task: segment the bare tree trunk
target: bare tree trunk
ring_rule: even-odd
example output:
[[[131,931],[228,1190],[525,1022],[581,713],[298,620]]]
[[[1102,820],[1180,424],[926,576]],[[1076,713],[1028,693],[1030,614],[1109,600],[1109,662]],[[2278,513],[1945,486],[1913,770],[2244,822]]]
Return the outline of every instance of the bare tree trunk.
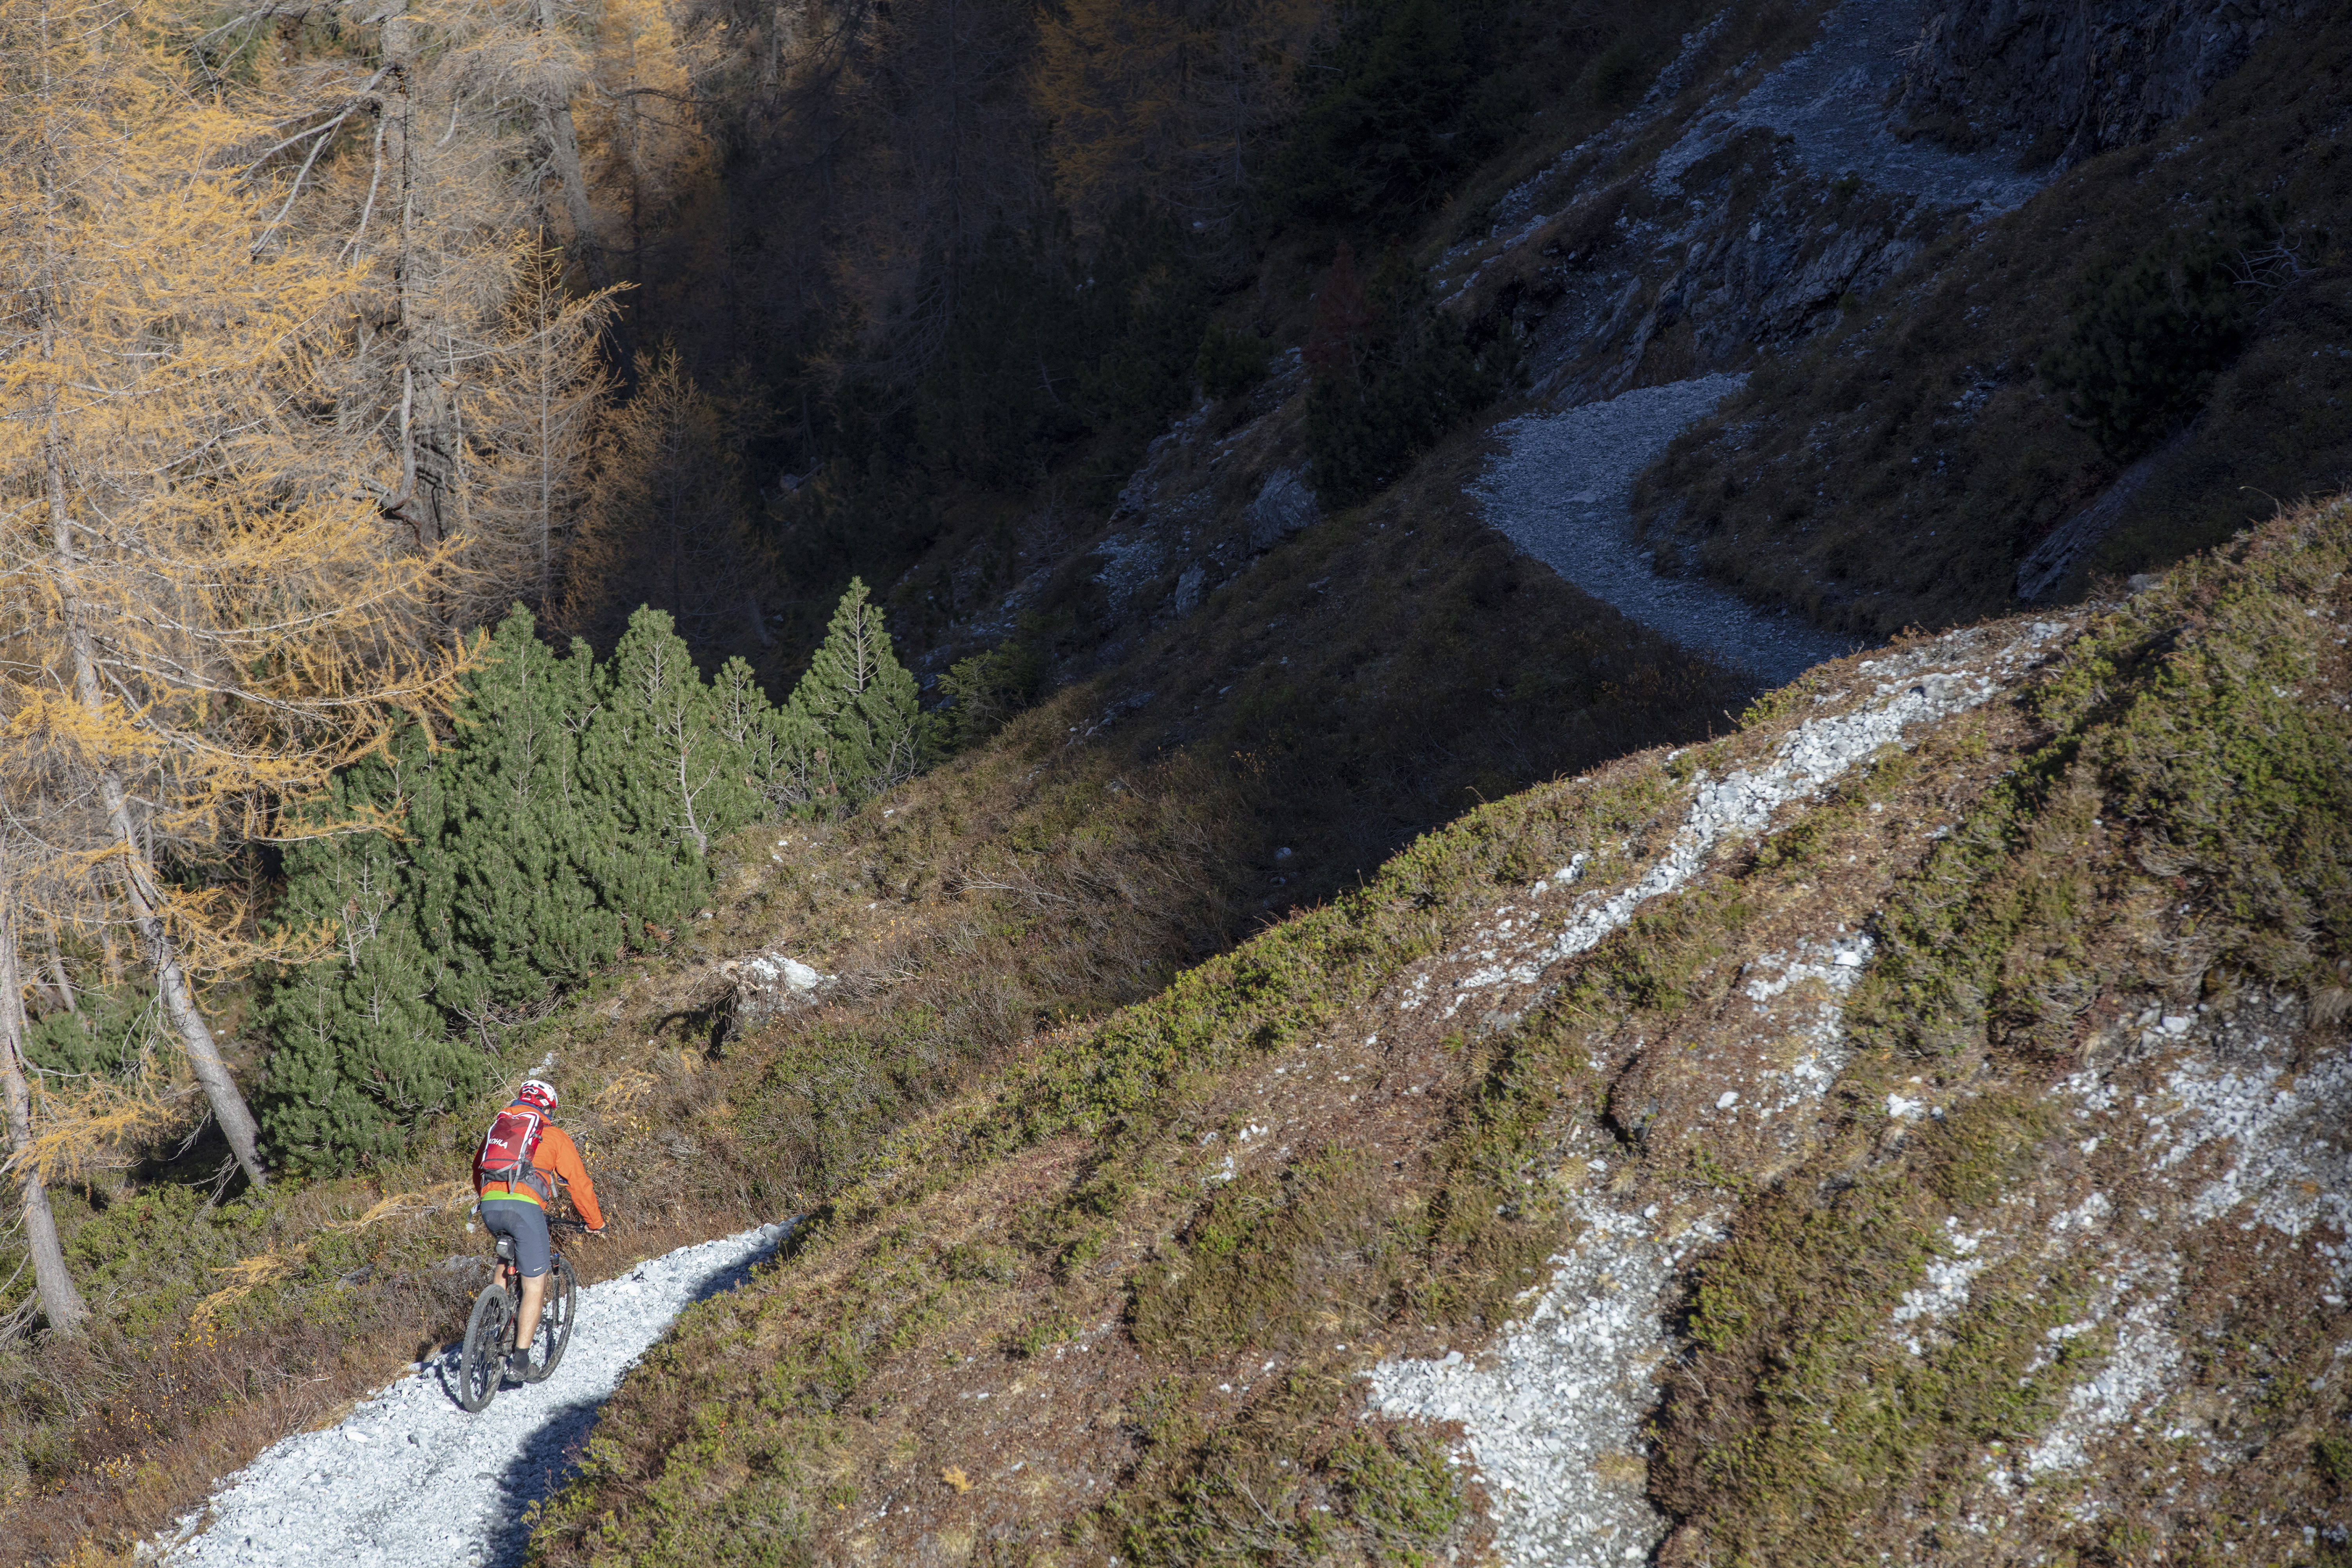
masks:
[[[112,835],[122,849],[125,891],[168,1017],[240,1166],[256,1186],[266,1185],[266,1173],[257,1151],[257,1127],[195,1001],[162,912],[163,902],[131,813],[121,773],[110,766],[99,774],[100,793]],[[94,647],[75,582],[76,563],[63,482],[63,460],[53,427],[44,441],[55,570],[74,668],[78,698],[86,712],[98,719],[105,712]]]
[[[603,286],[602,268],[596,258],[593,219],[581,167],[577,134],[569,100],[540,107],[541,132],[548,142],[554,173],[562,184],[567,215],[573,231],[572,256],[581,263],[591,288]],[[559,26],[551,0],[539,0],[537,10],[538,29],[544,35],[553,34]]]
[[[31,1158],[33,1136],[30,1094],[21,1051],[26,1026],[18,972],[18,943],[12,890],[0,881],[0,1090],[5,1090],[6,1131],[12,1156],[21,1162],[17,1178],[26,1241],[33,1263],[37,1294],[52,1332],[69,1334],[78,1331],[87,1317],[87,1308],[68,1272],[37,1163]]]
[[[47,957],[48,976],[62,1000],[63,1007],[69,1012],[78,1012],[78,1004],[70,980],[65,969],[55,930],[52,926],[47,933]]]

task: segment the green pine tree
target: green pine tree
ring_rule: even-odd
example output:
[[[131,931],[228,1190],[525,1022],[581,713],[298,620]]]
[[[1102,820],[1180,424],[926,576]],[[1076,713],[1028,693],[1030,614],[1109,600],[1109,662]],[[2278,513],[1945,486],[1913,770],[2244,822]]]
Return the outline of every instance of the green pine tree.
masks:
[[[805,811],[814,799],[812,772],[824,747],[823,737],[806,719],[788,707],[779,709],[771,704],[748,662],[730,657],[711,683],[714,722],[742,759],[744,782],[767,809],[786,814]]]
[[[329,928],[333,939],[329,952],[277,978],[263,1005],[260,1019],[275,1043],[258,1106],[263,1134],[276,1160],[295,1166],[331,1168],[395,1154],[423,1121],[478,1089],[488,1066],[478,1053],[452,1040],[433,994],[443,965],[429,954],[415,924],[415,898],[404,847],[383,831],[351,831],[296,842],[286,852],[288,888],[277,918],[288,929]],[[394,759],[372,758],[344,772],[310,815],[316,825],[403,817],[407,787],[425,754],[421,736],[411,735]]]
[[[824,640],[786,703],[786,717],[779,721],[780,746],[804,750],[808,803],[840,814],[913,776],[929,758],[929,733],[913,678],[896,659],[880,609],[871,602],[863,581],[854,576],[836,608]]]
[[[598,685],[599,704],[581,740],[581,774],[600,818],[609,812],[610,833],[602,835],[592,868],[603,902],[632,921],[632,933],[671,926],[704,899],[709,886],[707,854],[712,842],[757,818],[762,805],[747,781],[748,761],[719,722],[719,711],[667,613],[642,606],[632,617]]]
[[[345,770],[308,816],[312,827],[351,826],[289,845],[278,921],[287,928],[329,930],[331,951],[273,979],[260,1014],[275,1042],[261,1103],[264,1131],[280,1159],[326,1169],[394,1154],[423,1120],[479,1087],[497,1051],[489,1024],[499,1012],[577,981],[679,921],[708,895],[710,846],[771,809],[868,793],[911,773],[923,732],[911,679],[897,664],[859,584],[837,617],[810,699],[832,727],[794,704],[773,708],[741,659],[730,659],[706,686],[666,613],[640,608],[608,664],[599,667],[583,643],[560,656],[539,640],[531,616],[518,606],[497,629],[467,679],[448,743],[436,750],[421,729],[404,735],[389,753]],[[54,1031],[60,1055],[105,1056],[100,1032],[60,1024]],[[845,789],[827,772],[843,757],[856,763]]]
[[[412,805],[421,929],[449,971],[437,997],[444,1008],[478,1019],[487,1005],[536,1002],[552,983],[574,983],[616,957],[626,935],[624,914],[603,901],[593,872],[615,826],[610,804],[584,786],[580,765],[581,737],[596,708],[597,677],[592,654],[582,643],[561,658],[540,640],[530,614],[517,605],[496,630],[454,716],[456,740]]]
[[[43,1071],[128,1078],[135,1074],[159,1024],[155,996],[152,990],[128,983],[83,989],[73,1008],[51,1013],[33,1022],[25,1037],[24,1053],[30,1065]]]

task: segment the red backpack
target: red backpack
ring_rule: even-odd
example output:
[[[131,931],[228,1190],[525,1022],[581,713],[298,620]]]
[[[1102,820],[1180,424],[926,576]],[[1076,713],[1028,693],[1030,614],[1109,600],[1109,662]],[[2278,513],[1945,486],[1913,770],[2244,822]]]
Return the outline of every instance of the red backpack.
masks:
[[[518,1185],[527,1186],[544,1203],[551,1203],[554,1195],[545,1174],[531,1163],[545,1125],[541,1111],[518,1101],[503,1109],[492,1121],[474,1164],[478,1192],[491,1183],[502,1183],[510,1195]]]

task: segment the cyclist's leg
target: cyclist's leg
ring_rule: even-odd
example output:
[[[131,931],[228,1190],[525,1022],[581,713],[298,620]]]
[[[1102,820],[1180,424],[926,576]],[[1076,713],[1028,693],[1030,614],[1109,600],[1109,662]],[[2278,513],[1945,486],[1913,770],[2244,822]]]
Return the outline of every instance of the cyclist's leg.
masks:
[[[549,1277],[545,1272],[535,1276],[525,1276],[521,1280],[520,1301],[516,1321],[514,1348],[519,1352],[527,1351],[537,1331]]]
[[[520,1301],[514,1326],[514,1349],[526,1351],[535,1334],[551,1266],[551,1246],[545,1215],[540,1205],[526,1199],[485,1199],[479,1206],[485,1228],[513,1238],[516,1269],[520,1280]]]

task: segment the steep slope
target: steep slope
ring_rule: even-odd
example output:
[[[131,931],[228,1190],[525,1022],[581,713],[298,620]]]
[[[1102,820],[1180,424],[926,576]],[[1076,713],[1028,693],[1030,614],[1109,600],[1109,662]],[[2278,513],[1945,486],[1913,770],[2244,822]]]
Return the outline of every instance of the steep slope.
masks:
[[[1369,884],[1182,976],[1154,1001],[1047,1040],[1005,1082],[883,1142],[791,1256],[687,1321],[625,1386],[532,1549],[540,1562],[1380,1560],[1497,1552],[1505,1562],[1717,1561],[2321,1561],[2342,1544],[2347,1217],[2347,1045],[2352,507],[2287,517],[2126,602],[2062,618],[2000,623],[1818,668],[1704,749],[1648,753],[1485,807],[1395,858]]]
[[[2085,18],[2127,35],[2109,54],[2210,51],[2209,59],[2149,79],[2102,62],[2080,114],[2065,124],[2053,118],[2078,89],[2067,79],[2024,119],[2021,77],[2056,67],[2035,57],[2036,27],[1973,75],[1955,64],[1953,32],[1979,25],[1959,10],[1930,28],[1906,79],[1925,122],[1953,128],[1958,108],[1987,121],[1963,143],[1983,143],[2005,123],[2047,153],[2098,148],[2012,212],[1918,237],[1923,247],[1877,295],[1828,296],[1822,335],[1759,373],[1645,479],[1635,501],[1644,542],[1665,560],[1749,595],[1796,605],[1822,623],[1865,634],[1987,615],[2019,597],[2045,602],[2080,594],[2094,573],[2124,577],[2217,542],[2282,500],[2336,489],[2352,467],[2344,321],[2345,132],[2352,122],[2352,32],[2339,8],[2275,6],[2270,18],[2170,7],[2133,35],[2125,6],[2084,7]],[[2229,298],[2249,313],[2242,342],[2220,355],[2210,388],[2158,418],[2143,440],[2116,449],[2064,416],[2068,398],[2043,374],[2084,312],[2136,265],[2172,268],[2210,231],[2224,252]],[[2173,352],[2159,301],[2124,304],[2150,363]],[[1828,189],[1819,234],[1854,226]],[[1730,196],[1754,179],[1732,170]]]
[[[2336,1093],[2297,1053],[2336,1004],[2293,950],[2342,958],[2332,927],[2275,907],[2280,888],[2324,904],[2328,864],[2275,861],[2309,814],[2230,824],[2210,781],[2139,810],[2246,860],[2246,888],[2188,878],[2181,910],[2147,889],[2179,850],[2095,838],[2086,883],[2056,847],[2058,749],[2162,705],[2155,666],[2079,637],[2197,638],[2252,566],[2198,571],[2104,622],[2065,616],[1833,665],[1710,751],[1748,695],[1911,623],[1943,626],[2171,559],[2240,526],[2248,482],[2290,496],[2343,477],[2338,223],[2345,29],[2325,7],[2094,5],[1992,37],[1960,7],[1849,1],[1726,10],[1689,37],[1650,89],[1545,118],[1427,221],[1416,255],[1470,333],[1525,332],[1531,395],[1442,439],[1371,502],[1333,513],[1307,486],[1305,362],[1184,412],[1105,511],[1062,471],[1032,494],[948,494],[958,522],[892,589],[928,672],[1008,637],[1045,649],[1057,690],[979,748],[848,822],[756,830],[721,850],[728,890],[672,942],[500,1031],[513,1060],[555,1062],[641,1253],[824,1205],[829,1226],[758,1294],[708,1314],[633,1387],[542,1554],[1015,1555],[1433,1552],[1584,1562],[1638,1545],[1769,1561],[2050,1549],[2126,1562],[2142,1540],[2326,1524],[2352,1458],[2310,1440],[2341,1375],[2260,1291],[2205,1318],[2252,1269],[2207,1257],[2206,1173],[2296,1171],[2320,1195],[2265,1209],[2306,1267],[2340,1186],[2295,1121]],[[363,1176],[218,1211],[169,1167],[97,1174],[58,1199],[113,1322],[91,1344],[0,1350],[9,1538],[45,1559],[141,1537],[203,1497],[211,1479],[434,1349],[463,1308],[461,1205],[440,1195],[467,1133],[452,1123]],[[2286,271],[2200,423],[2129,463],[2102,452],[2033,371],[2098,258],[2137,255],[2233,190],[2293,197]],[[1997,1098],[2000,1188],[2106,1205],[2050,1234],[2121,1282],[2036,1284],[2016,1201],[1984,1219],[1982,1172],[1930,1144],[1957,1111],[1928,1090]],[[2218,1110],[2159,1151],[2139,1220],[2120,1132],[2074,1138],[2091,1187],[2064,1188],[2047,1123],[2108,1093]],[[1920,983],[1963,1026],[1936,1048],[1895,1036],[1888,925],[1934,903],[1935,879],[1976,915],[1932,928],[1975,967]],[[2168,1395],[2215,1468],[2201,1497],[2130,1491],[2127,1414]],[[2154,1011],[2125,1063],[2062,1113],[2042,1079],[2044,1037]],[[1321,259],[1284,253],[1220,310],[1281,342],[1300,336]],[[2241,625],[2171,695],[2252,694],[2247,659],[2294,662],[2325,618],[2265,648]],[[755,1027],[740,960],[810,961],[831,980]],[[2189,717],[2189,750],[2248,742],[2266,779],[2274,715]],[[1865,740],[1895,725],[1913,770],[1807,749],[1852,719]],[[2283,986],[2273,1026],[2216,1025],[2252,973]],[[2089,70],[2084,93],[2020,94],[2042,49]],[[2280,931],[2259,963],[2205,952],[2215,931]],[[1914,660],[1977,689],[1874,689]],[[1913,828],[1990,823],[1962,862]],[[2037,694],[2051,679],[2101,686],[2088,716]],[[1802,1413],[1829,1400],[1855,1445],[1822,1444]],[[1999,1361],[2031,1327],[2054,1359]],[[2337,798],[2306,758],[2287,792]],[[1995,1400],[1987,1365],[2032,1385]],[[2338,551],[2335,521],[2294,548]]]
[[[486,1021],[506,1069],[553,1076],[616,1226],[583,1265],[615,1268],[821,1202],[852,1178],[877,1138],[981,1079],[1037,1035],[1136,1001],[1295,906],[1314,904],[1465,806],[1641,747],[1705,738],[1744,699],[1737,682],[1519,563],[1458,501],[1482,455],[1472,432],[1363,515],[1318,521],[1249,559],[1181,624],[1130,632],[1136,662],[1054,692],[992,737],[845,821],[764,824],[713,848],[720,889],[708,914],[541,1008]],[[443,1348],[461,1328],[482,1249],[464,1230],[464,1173],[488,1108],[467,1105],[392,1159],[349,1176],[215,1205],[205,1172],[149,1163],[58,1186],[73,1265],[107,1320],[91,1337],[0,1345],[0,1537],[35,1562],[65,1558],[84,1546],[126,1551],[203,1503],[217,1479]],[[733,1015],[744,999],[721,965],[756,952],[793,956],[834,978],[818,997],[746,1037]],[[1084,560],[1066,565],[1078,595],[1101,594]]]
[[[1424,228],[1417,250],[1444,310],[1475,341],[1517,333],[1530,385],[1491,416],[1492,459],[1471,504],[1523,553],[1622,614],[1763,685],[1912,626],[1937,626],[2080,595],[2095,572],[2123,577],[2221,541],[2277,498],[2333,490],[2352,469],[2336,349],[2346,206],[2339,144],[2347,118],[2347,23],[2324,6],[2099,5],[1997,26],[1972,12],[1911,0],[1843,0],[1799,12],[1730,7],[1688,36],[1639,104],[1561,146],[1545,121],[1463,190],[1455,215]],[[1024,579],[942,633],[939,660],[1005,631],[1022,608],[1049,608],[1085,627],[1088,669],[1134,655],[1136,632],[1184,622],[1209,595],[1322,511],[1307,480],[1311,378],[1295,353],[1246,397],[1202,401],[1156,442],[1107,518],[1076,517],[1024,540]],[[2210,231],[2242,323],[2213,353],[2215,374],[2126,445],[2105,445],[2044,371],[2116,277],[2192,250]],[[1276,252],[1227,313],[1287,335],[1312,331],[1265,299],[1293,258]],[[2143,300],[2111,310],[2152,361],[2176,352]],[[931,601],[967,540],[908,574],[901,597]],[[2082,72],[2034,102],[2019,84],[2035,69]]]

